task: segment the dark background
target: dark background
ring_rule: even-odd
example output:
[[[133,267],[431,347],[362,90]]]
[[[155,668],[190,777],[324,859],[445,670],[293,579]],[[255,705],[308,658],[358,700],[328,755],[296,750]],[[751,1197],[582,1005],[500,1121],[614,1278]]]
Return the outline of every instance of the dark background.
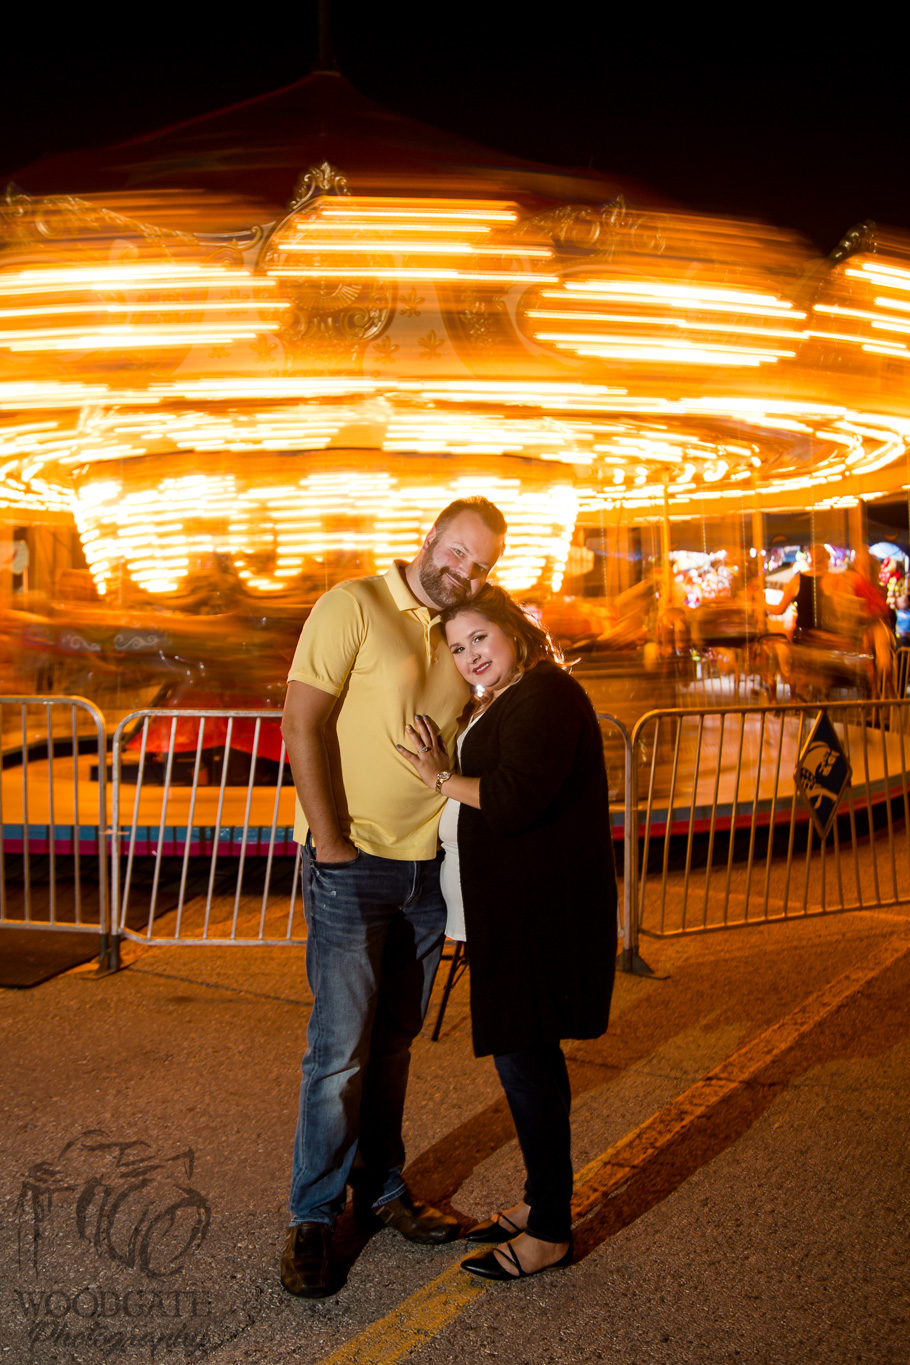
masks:
[[[592,16],[577,6],[382,4],[334,3],[331,18],[333,47],[342,72],[366,95],[392,109],[520,156],[563,165],[586,165],[646,184],[660,195],[695,208],[759,217],[801,231],[826,252],[862,218],[910,229],[910,177],[908,173],[908,86],[902,40],[881,10],[854,11],[838,23],[821,12],[795,19],[791,11],[727,6],[716,13],[691,7],[666,20],[653,5],[622,12],[600,5]],[[314,0],[287,8],[209,9],[206,15],[169,5],[104,12],[85,8],[62,19],[46,7],[4,24],[5,50],[0,90],[0,183],[43,154],[114,142],[277,88],[304,76],[317,59],[318,27]]]

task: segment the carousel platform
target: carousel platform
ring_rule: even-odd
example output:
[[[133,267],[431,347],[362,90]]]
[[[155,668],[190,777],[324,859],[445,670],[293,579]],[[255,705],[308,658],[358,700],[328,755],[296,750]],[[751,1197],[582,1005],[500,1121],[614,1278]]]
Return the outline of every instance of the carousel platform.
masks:
[[[245,845],[246,856],[267,855],[275,825],[274,856],[296,855],[293,839],[294,788],[280,788],[276,818],[276,787],[230,787],[210,786],[165,788],[145,785],[123,787],[116,825],[127,839],[135,826],[134,852],[139,856],[158,853],[183,855],[188,841],[191,855],[210,855],[217,843],[220,855],[239,856]],[[96,852],[100,814],[96,755],[56,758],[52,774],[47,758],[28,763],[27,809],[24,800],[23,768],[7,767],[2,773],[2,835],[4,851],[67,854]],[[106,786],[105,828],[109,831],[115,826],[111,783]]]
[[[649,826],[652,837],[724,830],[809,822],[809,807],[795,794],[794,769],[811,727],[806,723],[801,731],[794,714],[769,709],[737,715],[686,716],[678,740],[673,720],[665,718],[644,733],[638,777],[639,835]],[[839,814],[852,814],[871,820],[874,809],[894,800],[907,802],[910,771],[910,734],[869,725],[835,724],[852,768],[852,783],[843,796]]]
[[[742,715],[686,716],[677,745],[674,721],[663,719],[659,731],[646,730],[639,769],[639,834],[648,822],[652,836],[723,829],[808,820],[807,806],[794,798],[794,771],[801,742],[798,725],[786,722],[780,712],[755,710]],[[293,839],[294,793],[292,786],[207,786],[121,786],[120,807],[115,820],[110,782],[106,789],[105,830],[120,829],[122,848],[132,837],[135,856],[180,855],[211,856],[217,845],[219,856],[295,856],[297,847]],[[29,761],[27,791],[22,767],[6,766],[0,776],[2,839],[5,853],[90,855],[98,851],[99,789],[93,774],[98,762],[89,755],[56,757],[52,770],[47,758]],[[866,811],[885,802],[906,799],[910,759],[910,735],[873,726],[838,726],[853,767],[853,785],[840,809]],[[622,755],[608,746],[614,840],[624,838],[624,777]]]

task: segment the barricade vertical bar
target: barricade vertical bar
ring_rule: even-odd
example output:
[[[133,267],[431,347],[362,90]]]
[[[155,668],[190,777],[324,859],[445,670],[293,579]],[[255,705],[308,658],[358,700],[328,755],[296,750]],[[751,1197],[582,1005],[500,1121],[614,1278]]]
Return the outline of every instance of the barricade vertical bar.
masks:
[[[660,932],[664,932],[670,845],[679,761],[684,721],[683,716],[676,716],[676,732],[669,793],[663,855],[660,918]]]
[[[244,873],[252,798],[255,782],[255,771],[257,763],[261,724],[261,718],[257,717],[254,728],[253,748],[251,756],[243,830],[236,884],[236,888],[232,922],[231,939],[235,938],[236,934]]]
[[[811,865],[811,856],[815,831],[811,819],[808,824],[803,886],[801,912],[805,916],[807,912]]]
[[[848,793],[848,807],[856,891],[859,908],[863,907],[862,885],[859,866],[858,851],[858,844],[855,813],[855,780],[856,775],[851,753],[851,745],[849,733],[850,728],[845,720],[841,735],[848,761],[851,766],[852,773],[851,782]]]
[[[176,937],[180,937],[181,931],[187,878],[197,795],[205,726],[205,717],[199,717],[196,750],[187,822],[178,899],[176,926]]]
[[[655,718],[655,727],[647,804],[643,848],[641,854],[641,881],[643,897],[646,892],[647,875],[650,845],[651,823],[655,781],[656,759],[659,743],[661,716]],[[637,858],[638,830],[637,809],[635,834]],[[668,836],[665,832],[665,843]]]
[[[48,789],[48,826],[49,890],[49,921],[51,925],[56,924],[56,843],[55,834],[56,824],[54,794],[54,746],[52,730],[52,718],[50,704],[44,707],[45,719],[46,746],[48,769],[47,785]]]
[[[108,894],[107,843],[107,799],[106,732],[104,718],[96,708],[94,714],[98,768],[97,796],[98,802],[97,838],[99,915],[101,928],[99,951],[99,970],[119,971],[119,940],[113,932],[110,916]],[[78,750],[74,756],[78,768]],[[76,833],[78,839],[78,820]]]
[[[887,736],[888,732],[885,726],[884,703],[881,714],[881,724],[880,735],[885,794],[885,802],[889,850],[891,863],[893,895],[896,902],[898,898],[897,875],[894,847],[894,839],[893,818],[891,806],[891,789],[887,747]]]
[[[740,730],[729,832],[727,870],[725,885],[723,917],[723,923],[727,924],[729,917],[729,903],[737,816],[738,810],[744,743],[746,727],[746,715],[739,713]],[[756,793],[753,799],[753,808],[757,801],[758,777],[756,783]],[[759,750],[758,771],[760,777],[760,752]]]
[[[688,893],[692,859],[693,837],[701,754],[702,747],[705,717],[703,713],[698,718],[698,735],[696,745],[696,751],[691,793],[690,809],[683,891],[682,916],[681,928],[684,932],[687,926],[688,904]]]
[[[172,715],[162,798],[159,829],[147,927],[148,938],[153,937],[153,925],[157,901],[164,844],[174,758],[177,717]]]
[[[31,922],[31,877],[30,854],[28,790],[28,755],[26,706],[24,701],[21,705],[22,782],[23,832],[22,838],[23,858],[24,913],[25,923]]]
[[[720,787],[720,775],[723,764],[723,756],[726,714],[721,713],[717,752],[717,758],[709,828],[709,839],[705,873],[705,891],[702,915],[702,927],[707,927],[708,907],[715,838],[718,802]]]
[[[905,745],[905,729],[903,719],[907,709],[899,706],[898,711],[899,722],[898,729],[900,751],[902,782],[902,793],[905,823],[905,837],[907,844],[908,863],[910,861],[910,802],[908,798],[907,767]]]
[[[783,897],[783,914],[785,918],[789,917],[789,896],[796,827],[797,791],[794,785],[791,806],[787,856]],[[800,711],[797,716],[799,721],[798,728],[796,749],[797,755],[802,749],[802,733],[804,721],[804,712]],[[783,746],[783,724],[782,726],[782,748]]]
[[[292,887],[289,908],[286,937],[290,938],[294,918],[296,902],[298,880],[301,876],[302,852],[301,847],[298,843],[296,851],[294,870],[292,880]]]
[[[207,938],[210,922],[213,891],[219,851],[221,829],[233,726],[233,716],[229,716],[226,730],[225,745],[214,835],[203,930],[203,938]]]
[[[271,825],[260,920],[259,937],[264,939],[265,933],[266,908],[270,887],[279,812],[280,799],[282,791],[286,754],[284,741],[282,740],[280,749],[275,798]],[[290,937],[290,928],[287,936]]]
[[[79,781],[79,755],[75,705],[71,704],[70,712],[71,720],[71,736],[73,767],[73,823],[74,889],[74,904],[75,924],[82,924],[80,824]],[[102,809],[99,818],[99,828],[103,825],[106,819],[106,809]],[[102,752],[99,756],[99,782],[100,780],[100,767],[105,761],[106,754]],[[99,895],[104,882],[99,866]]]
[[[119,944],[121,932],[120,913],[120,863],[121,855],[120,814],[119,810],[120,798],[120,749],[123,724],[116,726],[112,746],[112,776],[111,825],[112,836],[111,847],[111,876],[110,880],[112,945],[114,951],[119,953]]]
[[[844,894],[838,817],[835,817],[832,824],[835,867],[838,884],[838,893],[841,909],[845,908],[845,896]]]
[[[868,727],[865,723],[865,717],[861,729],[863,756],[863,763],[865,778],[866,802],[868,825],[868,837],[872,863],[876,902],[881,904],[881,894],[879,881],[877,851],[874,835],[874,815],[871,796],[871,778],[868,747]]]
[[[140,750],[129,842],[129,848],[124,885],[120,928],[125,927],[128,911],[132,874],[134,863],[140,798],[144,779],[144,769],[147,750],[147,742],[150,716],[146,715],[143,721],[142,736],[140,744]],[[119,829],[115,836],[119,838]],[[123,729],[122,722],[119,730]]]
[[[777,818],[777,809],[786,719],[786,713],[778,712],[779,725],[777,740],[777,755],[774,774],[770,815],[768,844],[765,863],[765,880],[762,919],[767,922],[769,915],[769,900],[773,849]]]
[[[643,721],[639,721],[633,728],[630,750],[630,764],[628,777],[631,825],[627,827],[625,836],[627,841],[631,841],[631,865],[633,874],[632,897],[633,912],[636,920],[636,936],[643,926],[648,874],[647,865],[640,856],[639,833],[641,822],[639,779],[639,756],[641,743],[644,732]],[[645,830],[649,829],[653,814],[652,809],[651,783],[649,778],[649,789],[644,816]]]
[[[762,709],[760,719],[757,769],[750,827],[750,838],[747,862],[744,904],[744,918],[747,922],[749,918],[749,907],[757,830],[758,813],[764,755],[766,723],[766,711]],[[769,838],[771,832],[769,827]]]

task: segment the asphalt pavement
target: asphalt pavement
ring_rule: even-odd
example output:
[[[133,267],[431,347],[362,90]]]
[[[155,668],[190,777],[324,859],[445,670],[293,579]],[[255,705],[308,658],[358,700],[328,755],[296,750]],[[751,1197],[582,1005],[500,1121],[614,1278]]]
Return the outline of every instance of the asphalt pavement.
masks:
[[[465,1247],[418,1248],[388,1229],[368,1239],[346,1213],[335,1236],[339,1292],[320,1303],[295,1300],[277,1282],[299,1071],[309,1000],[300,948],[153,948],[128,952],[126,970],[102,980],[82,968],[30,990],[0,992],[0,1044],[5,1095],[0,1192],[0,1348],[10,1362],[183,1361],[372,1365],[401,1361],[618,1362],[905,1365],[910,1359],[907,1190],[910,1167],[906,1097],[910,1084],[910,912],[857,912],[642,944],[642,952],[661,979],[619,975],[610,1030],[602,1040],[567,1044],[573,1091],[577,1224],[573,1267],[515,1284],[486,1286],[457,1269]],[[472,1058],[465,980],[456,987],[438,1045],[428,1037],[442,986],[414,1052],[407,1116],[408,1178],[415,1193],[451,1208],[468,1224],[521,1195],[521,1160],[491,1062]]]

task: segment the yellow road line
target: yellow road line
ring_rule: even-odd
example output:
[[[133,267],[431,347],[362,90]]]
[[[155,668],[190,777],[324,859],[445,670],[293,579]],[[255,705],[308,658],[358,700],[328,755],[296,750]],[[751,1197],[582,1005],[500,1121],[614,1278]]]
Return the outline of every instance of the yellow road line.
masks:
[[[477,1280],[460,1270],[460,1263],[456,1263],[431,1282],[326,1358],[322,1365],[394,1365],[416,1349],[455,1317],[490,1286],[491,1282]],[[472,1254],[468,1249],[460,1255]]]
[[[700,1081],[585,1166],[576,1176],[572,1205],[573,1219],[583,1218],[623,1187],[636,1172],[699,1122],[723,1100],[751,1083],[768,1065],[779,1059],[867,985],[870,980],[910,953],[910,940],[902,935],[880,946],[862,965],[847,972],[733,1054]],[[485,1291],[492,1283],[471,1278],[455,1264],[326,1358],[321,1365],[393,1365],[415,1351]],[[461,1255],[472,1254],[469,1247]]]

